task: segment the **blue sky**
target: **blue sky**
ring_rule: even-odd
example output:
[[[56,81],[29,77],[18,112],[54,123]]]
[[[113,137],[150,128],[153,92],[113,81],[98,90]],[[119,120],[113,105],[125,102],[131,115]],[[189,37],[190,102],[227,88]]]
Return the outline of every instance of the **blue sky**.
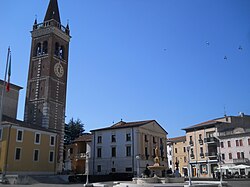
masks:
[[[61,21],[65,26],[68,19],[72,37],[70,46],[66,115],[66,122],[72,117],[81,119],[85,126],[86,131],[107,126],[122,119],[126,121],[132,121],[154,119],[166,129],[170,137],[184,135],[182,128],[204,121],[224,116],[224,111],[229,115],[236,115],[240,112],[250,114],[250,20],[250,0],[244,0],[151,0],[58,0],[61,17]],[[1,19],[0,38],[0,78],[3,79],[8,45],[12,50],[12,82],[25,88],[20,92],[18,118],[23,120],[23,116],[31,43],[31,37],[30,33],[36,14],[39,23],[43,21],[48,4],[48,0],[9,0],[0,2],[0,15]]]

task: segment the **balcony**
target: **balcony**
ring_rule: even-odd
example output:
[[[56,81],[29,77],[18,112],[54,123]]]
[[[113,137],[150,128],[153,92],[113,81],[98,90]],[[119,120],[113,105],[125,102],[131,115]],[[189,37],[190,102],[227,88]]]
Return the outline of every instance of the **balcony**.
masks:
[[[215,159],[216,158],[217,160],[217,152],[207,152],[209,153],[205,153],[205,156],[209,157],[211,160],[212,158]]]
[[[249,159],[247,158],[242,158],[238,159],[233,159],[233,163],[236,164],[244,164],[249,163]]]
[[[200,157],[203,158],[204,158],[204,153],[200,153]]]
[[[198,140],[200,145],[203,145],[203,141],[204,140],[200,139]]]
[[[207,143],[217,143],[218,140],[214,137],[206,137],[205,139],[204,137],[204,142]]]
[[[190,147],[191,146],[195,145],[194,144],[194,143],[191,139],[189,142]]]
[[[194,159],[195,158],[193,153],[191,153],[190,156],[191,159]]]

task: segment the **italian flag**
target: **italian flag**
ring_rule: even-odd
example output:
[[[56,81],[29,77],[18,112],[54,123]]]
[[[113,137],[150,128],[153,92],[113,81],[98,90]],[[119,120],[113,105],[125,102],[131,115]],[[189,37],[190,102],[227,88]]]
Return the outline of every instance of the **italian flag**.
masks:
[[[8,80],[6,86],[6,91],[9,92],[10,90],[10,83],[11,69],[11,53],[9,57],[10,58],[9,61],[8,74]]]

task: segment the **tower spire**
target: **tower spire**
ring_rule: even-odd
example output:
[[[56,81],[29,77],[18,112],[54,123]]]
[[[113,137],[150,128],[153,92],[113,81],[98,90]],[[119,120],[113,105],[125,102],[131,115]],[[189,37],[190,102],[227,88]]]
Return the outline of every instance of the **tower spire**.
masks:
[[[59,11],[58,4],[57,0],[50,0],[49,4],[44,20],[44,22],[52,19],[56,20],[57,22],[61,23],[60,20],[60,16]]]

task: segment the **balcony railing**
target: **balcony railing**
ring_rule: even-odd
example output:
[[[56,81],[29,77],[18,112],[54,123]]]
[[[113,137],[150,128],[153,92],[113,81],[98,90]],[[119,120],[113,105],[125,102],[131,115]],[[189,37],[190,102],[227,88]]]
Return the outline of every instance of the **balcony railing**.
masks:
[[[203,141],[204,140],[200,139],[198,140],[200,145],[203,145]]]
[[[200,157],[203,158],[204,158],[204,153],[200,153]]]
[[[190,142],[189,140],[189,145],[193,146],[194,142],[191,140]]]
[[[246,163],[244,164],[249,163],[249,159],[247,158],[241,158],[239,159],[233,159],[233,163],[236,164],[243,164]]]
[[[205,139],[204,137],[204,142],[207,143],[217,143],[218,140],[214,137],[206,137]]]
[[[208,157],[217,157],[217,152],[208,152],[210,153],[206,153],[204,154]]]
[[[192,152],[190,155],[190,158],[194,159],[194,154]]]

